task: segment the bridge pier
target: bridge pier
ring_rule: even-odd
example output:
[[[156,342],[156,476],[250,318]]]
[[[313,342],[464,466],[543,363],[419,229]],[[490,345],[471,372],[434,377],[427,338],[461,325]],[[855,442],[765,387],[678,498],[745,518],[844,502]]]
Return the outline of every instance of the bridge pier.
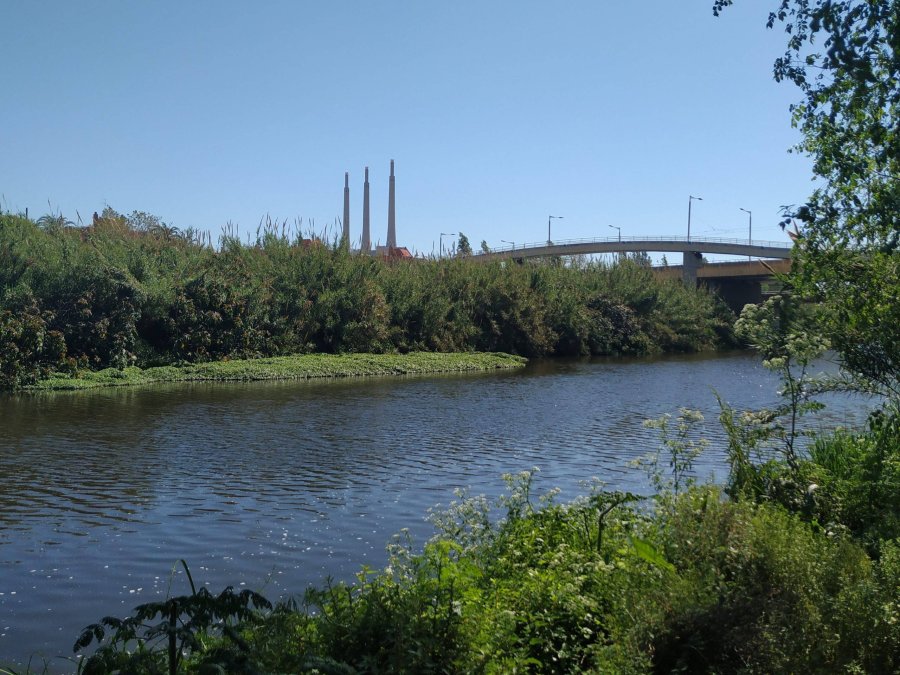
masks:
[[[702,257],[701,253],[694,251],[687,251],[683,253],[682,278],[684,284],[691,287],[697,287],[698,270],[702,261]]]

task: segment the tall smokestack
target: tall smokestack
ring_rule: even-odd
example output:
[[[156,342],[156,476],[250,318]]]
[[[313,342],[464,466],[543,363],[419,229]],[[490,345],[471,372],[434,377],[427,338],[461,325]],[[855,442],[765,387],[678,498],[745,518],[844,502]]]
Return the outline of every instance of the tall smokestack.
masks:
[[[368,167],[365,167],[365,175],[363,201],[363,228],[361,246],[362,253],[369,253],[371,250],[370,227],[369,198],[369,180]]]
[[[341,245],[345,247],[349,247],[350,243],[350,200],[349,177],[349,173],[345,172],[344,200],[343,205],[343,231]]]
[[[394,165],[394,160],[391,160],[390,165],[389,193],[388,216],[387,248],[392,249],[397,247],[396,238],[395,207],[395,188]]]

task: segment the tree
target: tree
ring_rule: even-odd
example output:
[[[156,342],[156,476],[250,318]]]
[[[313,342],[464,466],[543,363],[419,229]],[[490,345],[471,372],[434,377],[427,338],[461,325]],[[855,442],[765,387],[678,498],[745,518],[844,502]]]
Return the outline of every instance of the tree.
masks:
[[[472,248],[470,243],[467,237],[461,232],[458,233],[457,252],[457,256],[468,256],[472,254]]]
[[[769,28],[782,24],[788,37],[785,53],[774,62],[775,80],[795,83],[803,96],[791,109],[794,124],[804,137],[796,149],[811,156],[820,186],[803,205],[786,209],[783,227],[792,223],[796,229],[795,266],[790,280],[795,292],[824,304],[826,329],[846,368],[862,375],[888,393],[900,397],[900,304],[896,299],[900,283],[900,29],[900,0],[781,0],[768,19]],[[714,0],[714,15],[731,5],[733,0]]]
[[[645,251],[638,251],[626,254],[626,258],[635,264],[641,267],[652,267],[652,260],[649,254]]]
[[[53,213],[41,216],[36,222],[42,229],[49,231],[55,231],[76,225],[73,221],[67,218],[62,213],[52,214]]]

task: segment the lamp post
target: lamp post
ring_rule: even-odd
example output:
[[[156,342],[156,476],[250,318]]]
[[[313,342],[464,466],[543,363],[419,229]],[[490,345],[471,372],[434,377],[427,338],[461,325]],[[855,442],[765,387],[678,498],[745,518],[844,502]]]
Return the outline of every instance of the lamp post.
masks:
[[[748,236],[748,244],[752,246],[752,211],[742,208],[739,209],[747,213],[749,217]]]
[[[501,243],[511,244],[513,250],[515,250],[515,243],[514,241],[510,241],[504,240],[501,239]]]
[[[440,240],[440,256],[443,257],[444,253],[443,245],[442,241],[444,236],[454,236],[453,233],[445,233],[441,232],[440,235],[439,242]]]
[[[702,201],[702,198],[689,195],[688,223],[687,236],[687,241],[690,242],[691,213],[691,206],[693,200],[698,200]]]
[[[618,231],[618,242],[621,243],[621,227],[610,225],[609,226],[610,228],[615,229]],[[624,252],[620,250],[619,252],[618,250],[618,256],[621,261],[624,257]]]
[[[739,209],[747,213],[749,217],[748,236],[748,245],[752,246],[752,211],[742,208]],[[748,255],[748,261],[752,257]]]
[[[548,215],[548,238],[547,242],[548,246],[552,245],[551,230],[551,223],[554,218],[558,219],[562,219],[565,217],[560,216]]]

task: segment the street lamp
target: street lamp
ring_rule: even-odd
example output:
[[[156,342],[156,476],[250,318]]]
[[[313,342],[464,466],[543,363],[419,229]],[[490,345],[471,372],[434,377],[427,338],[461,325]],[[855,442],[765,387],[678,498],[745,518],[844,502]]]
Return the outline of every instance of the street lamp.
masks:
[[[513,250],[515,250],[515,243],[514,241],[510,241],[504,240],[501,239],[501,243],[506,243],[511,245]]]
[[[615,229],[618,231],[618,240],[621,244],[621,227],[610,225],[609,226],[610,228]]]
[[[742,208],[739,209],[747,213],[749,217],[748,238],[748,244],[752,246],[752,211]]]
[[[562,219],[565,217],[549,215],[548,218],[548,242],[547,240],[548,245],[552,245],[551,232],[551,222],[554,218],[558,219]]]
[[[739,209],[747,213],[749,217],[748,238],[748,245],[752,245],[752,211],[742,208]],[[748,255],[748,261],[752,257]]]
[[[445,233],[441,232],[440,235],[439,242],[440,240],[440,254],[442,258],[444,253],[444,252],[442,240],[444,235],[445,236],[454,236],[454,234],[452,233]]]
[[[687,235],[687,241],[690,242],[690,237],[691,215],[691,206],[693,200],[698,200],[702,201],[702,197],[695,197],[689,194],[688,224]]]

